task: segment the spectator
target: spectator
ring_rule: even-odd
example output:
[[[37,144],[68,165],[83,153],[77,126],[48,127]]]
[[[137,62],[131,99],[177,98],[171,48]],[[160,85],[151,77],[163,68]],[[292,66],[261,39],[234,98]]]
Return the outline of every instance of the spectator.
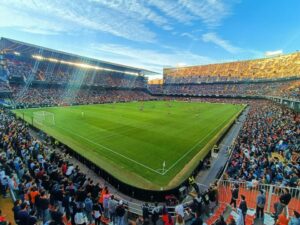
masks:
[[[95,221],[95,225],[100,225],[101,223],[101,218],[102,212],[101,205],[98,203],[94,203],[93,210],[93,216]],[[110,221],[114,224],[113,220]]]
[[[17,199],[14,203],[14,207],[12,209],[14,215],[14,219],[17,224],[19,223],[18,214],[18,213],[21,209],[21,202],[22,204],[21,200]]]
[[[88,225],[88,219],[83,211],[83,209],[81,208],[79,209],[78,209],[75,215],[75,224],[78,225]]]
[[[288,225],[289,221],[288,217],[287,216],[287,209],[286,209],[282,210],[282,211],[278,217],[277,222],[276,220],[276,225]]]
[[[256,203],[256,218],[259,219],[259,218],[263,219],[264,217],[264,209],[266,201],[266,198],[263,190],[261,188],[259,195],[257,196]]]
[[[28,210],[27,212],[28,207],[26,203],[22,203],[20,206],[20,209],[17,215],[17,216],[19,223],[18,225],[27,225],[27,220],[28,222],[29,215]]]
[[[227,225],[224,219],[224,218],[222,214],[219,219],[216,221],[214,225]]]
[[[274,214],[274,218],[277,219],[278,216],[289,203],[291,199],[291,193],[290,195],[289,190],[288,188],[284,188],[283,192],[285,192],[280,196],[279,201],[274,204],[274,208],[275,212]]]
[[[245,221],[247,213],[248,207],[247,208],[247,203],[245,199],[245,196],[243,195],[241,195],[241,201],[239,207],[241,210],[243,215],[244,221],[244,225],[245,223]]]
[[[36,211],[35,210],[31,210],[29,214],[29,219],[28,217],[27,225],[36,225],[38,222],[36,215]]]
[[[237,218],[236,224],[239,225],[245,225],[244,221],[245,221],[242,210],[239,208],[237,210],[238,217]]]
[[[203,221],[200,216],[200,215],[196,213],[195,217],[192,221],[191,225],[203,225]]]
[[[157,222],[159,218],[160,209],[157,202],[156,204],[155,202],[155,205],[152,211],[152,215],[151,219],[153,224],[156,225]]]
[[[184,218],[184,209],[183,204],[179,204],[175,207],[175,211],[176,215],[181,215],[182,218]]]
[[[234,204],[233,205],[235,209],[236,208],[236,204],[239,194],[239,188],[238,184],[234,184],[232,189],[231,191],[232,195],[230,205]]]
[[[294,218],[291,218],[288,225],[300,225],[300,213],[296,211],[294,211]]]
[[[108,202],[109,217],[113,224],[115,224],[116,212],[116,208],[118,204],[116,200],[114,199],[114,195],[111,195],[111,196]]]
[[[183,218],[179,213],[176,217],[176,220],[175,225],[185,225],[185,222]]]
[[[124,207],[123,202],[124,201],[120,200],[118,206],[116,208],[116,213],[117,225],[124,225],[125,223],[125,211]]]

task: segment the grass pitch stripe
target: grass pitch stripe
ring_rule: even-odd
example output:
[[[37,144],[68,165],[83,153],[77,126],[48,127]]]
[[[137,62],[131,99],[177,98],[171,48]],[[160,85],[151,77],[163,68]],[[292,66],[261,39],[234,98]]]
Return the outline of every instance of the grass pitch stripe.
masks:
[[[105,146],[95,142],[85,137],[75,133],[72,131],[65,128],[60,127],[60,129],[66,130],[65,131],[70,133],[87,141],[102,148],[111,152],[121,157],[126,159],[143,167],[149,170],[158,174],[163,175],[163,173],[161,173],[156,170],[155,170],[148,166],[136,161],[115,151]]]

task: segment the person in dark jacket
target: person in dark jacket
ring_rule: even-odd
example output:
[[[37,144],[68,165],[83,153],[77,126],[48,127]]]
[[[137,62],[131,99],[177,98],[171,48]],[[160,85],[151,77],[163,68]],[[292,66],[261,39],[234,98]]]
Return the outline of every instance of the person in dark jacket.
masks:
[[[46,194],[45,191],[41,191],[41,192],[38,202],[39,202],[38,206],[39,204],[39,209],[41,214],[40,215],[42,219],[43,223],[44,223],[50,219],[49,206],[50,202],[49,198]]]
[[[280,196],[279,201],[274,204],[274,208],[275,212],[273,216],[275,219],[276,221],[279,215],[283,210],[286,206],[288,206],[289,203],[291,199],[291,193],[290,195],[289,190],[290,189],[286,188],[282,191],[285,192]]]
[[[36,212],[37,211],[33,210],[29,213],[29,217],[27,221],[27,225],[36,225],[38,221],[36,216]]]
[[[19,222],[18,225],[27,225],[27,222],[29,217],[28,210],[27,212],[28,207],[26,203],[22,203],[20,206],[21,209],[19,211],[17,215],[17,218]]]
[[[149,221],[150,214],[149,210],[149,206],[148,203],[145,203],[142,207],[143,221]]]
[[[203,221],[200,216],[202,216],[200,214],[196,213],[195,217],[192,222],[191,225],[203,225]]]
[[[52,220],[54,220],[55,221],[57,225],[64,225],[63,220],[63,215],[59,210],[57,205],[56,204],[50,212]]]
[[[232,193],[232,195],[230,205],[234,204],[233,205],[235,209],[236,207],[236,202],[238,198],[239,194],[239,188],[238,184],[235,184],[231,191]]]
[[[227,225],[227,224],[224,219],[223,215],[221,215],[219,219],[213,224],[216,225]]]
[[[19,199],[14,202],[14,207],[12,209],[14,215],[14,219],[17,224],[18,224],[19,221],[17,215],[18,217],[18,213],[21,209],[21,202],[22,204],[21,199],[20,201]]]
[[[248,209],[246,199],[245,201],[245,196],[243,195],[241,195],[241,201],[239,207],[241,209],[243,216],[244,220],[244,224],[245,224],[245,220],[247,212]]]
[[[124,219],[125,215],[125,209],[123,203],[123,202],[124,201],[120,200],[119,204],[116,209],[116,215],[117,221],[117,225],[124,225],[125,223]]]

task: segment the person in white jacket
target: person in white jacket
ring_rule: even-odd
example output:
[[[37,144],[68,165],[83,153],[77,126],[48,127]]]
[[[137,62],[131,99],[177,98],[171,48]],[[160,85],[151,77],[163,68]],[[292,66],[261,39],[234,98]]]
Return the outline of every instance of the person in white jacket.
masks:
[[[238,217],[237,218],[236,225],[244,225],[244,217],[241,209],[239,207],[237,210]]]

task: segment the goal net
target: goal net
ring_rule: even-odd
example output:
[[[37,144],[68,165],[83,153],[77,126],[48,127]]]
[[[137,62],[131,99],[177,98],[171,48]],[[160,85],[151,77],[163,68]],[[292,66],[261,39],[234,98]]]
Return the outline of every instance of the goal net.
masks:
[[[38,111],[33,113],[33,122],[39,125],[54,126],[55,124],[55,120],[54,113],[49,112],[45,111]]]

